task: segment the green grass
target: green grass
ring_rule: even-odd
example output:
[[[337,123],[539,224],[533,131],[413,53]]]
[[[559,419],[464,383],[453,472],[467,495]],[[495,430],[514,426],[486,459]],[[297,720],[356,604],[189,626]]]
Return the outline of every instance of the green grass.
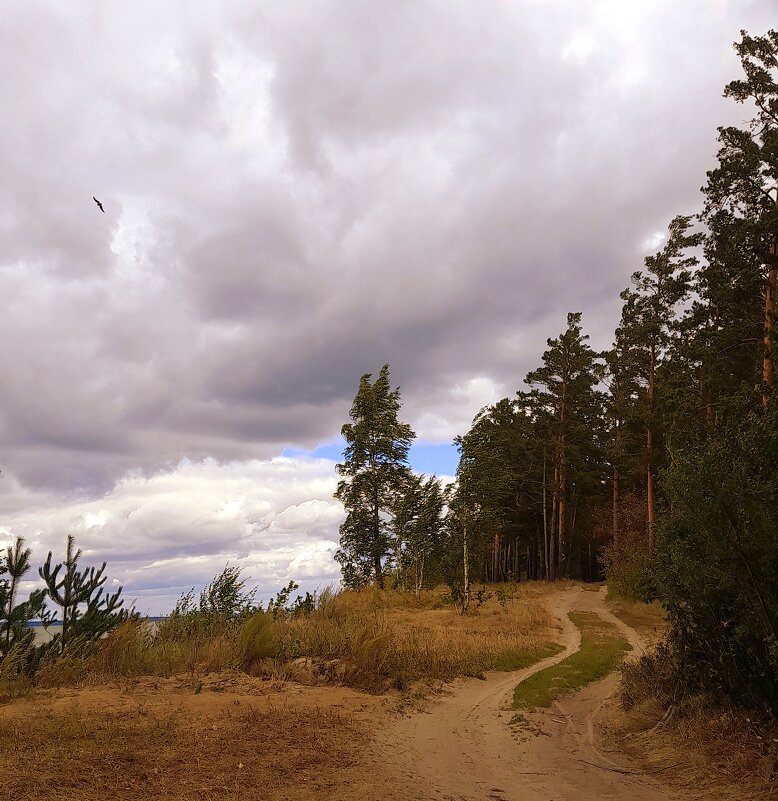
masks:
[[[605,677],[617,667],[629,646],[612,625],[606,623],[594,613],[570,613],[570,619],[581,630],[582,638],[580,650],[558,664],[540,671],[519,684],[515,689],[513,705],[515,709],[530,709],[549,706],[562,695]]]
[[[497,671],[502,671],[507,672],[519,670],[534,664],[544,659],[557,654],[564,650],[563,646],[557,643],[549,643],[537,649],[505,651],[497,655],[495,659],[493,669]]]

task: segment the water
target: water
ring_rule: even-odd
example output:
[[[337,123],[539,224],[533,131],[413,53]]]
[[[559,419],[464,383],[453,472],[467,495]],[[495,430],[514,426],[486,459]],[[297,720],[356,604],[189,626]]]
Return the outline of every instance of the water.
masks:
[[[40,645],[51,641],[56,635],[62,631],[62,626],[61,622],[57,622],[45,627],[38,621],[32,621],[27,625],[34,630],[34,638],[35,645]],[[148,617],[143,621],[152,633],[156,632],[157,627],[164,617]]]

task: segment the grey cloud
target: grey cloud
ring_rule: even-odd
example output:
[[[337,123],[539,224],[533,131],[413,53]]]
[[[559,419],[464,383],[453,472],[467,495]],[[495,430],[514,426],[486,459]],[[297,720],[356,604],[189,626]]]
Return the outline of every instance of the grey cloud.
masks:
[[[64,505],[108,494],[130,470],[152,478],[185,459],[230,462],[270,458],[284,447],[331,440],[345,419],[359,376],[390,362],[411,423],[434,440],[459,431],[494,391],[513,392],[571,310],[581,310],[595,345],[606,346],[618,315],[618,293],[641,263],[643,243],[677,214],[698,208],[698,189],[715,153],[715,126],[745,118],[748,112],[721,98],[721,89],[739,70],[731,46],[741,27],[763,32],[775,19],[771,0],[742,3],[603,0],[589,4],[516,2],[481,6],[432,0],[415,3],[358,2],[212,3],[60,4],[40,1],[13,6],[0,29],[0,104],[0,240],[4,379],[0,387],[1,510],[16,510],[24,497],[50,494]],[[213,552],[215,539],[182,541],[180,553]],[[90,198],[101,198],[108,213],[101,215]],[[149,527],[178,524],[156,516]]]

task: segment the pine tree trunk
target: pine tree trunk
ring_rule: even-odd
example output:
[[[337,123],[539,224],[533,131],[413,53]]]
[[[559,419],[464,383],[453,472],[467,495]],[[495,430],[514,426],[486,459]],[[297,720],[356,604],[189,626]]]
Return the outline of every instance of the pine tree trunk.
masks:
[[[373,555],[375,576],[377,585],[380,589],[384,589],[384,581],[379,543],[380,543],[380,514],[376,488],[374,499],[373,510]]]
[[[619,527],[620,523],[619,519],[620,505],[620,476],[616,462],[620,453],[622,434],[621,419],[617,415],[615,423],[615,447],[616,453],[612,470],[612,546],[614,551],[618,551],[619,543]]]
[[[558,470],[555,466],[554,477],[554,490],[552,496],[552,511],[550,532],[549,539],[549,556],[550,580],[555,581],[557,576],[556,565],[556,537],[557,533],[556,529],[558,516]]]
[[[469,569],[467,534],[467,529],[466,525],[463,525],[463,577],[462,600],[462,610],[463,614],[467,612],[469,606],[470,598]]]
[[[655,351],[652,344],[649,355],[648,390],[649,414],[646,432],[646,457],[647,499],[647,541],[649,554],[653,552],[655,541],[654,521],[655,505],[653,463],[653,420],[655,365]]]
[[[557,547],[559,567],[558,574],[561,578],[567,574],[567,566],[563,564],[567,556],[565,549],[565,538],[566,528],[565,524],[566,510],[566,491],[567,487],[566,466],[564,460],[564,451],[560,459],[559,478],[559,498],[558,521],[558,540]]]
[[[562,393],[560,413],[560,425],[558,463],[559,506],[558,511],[558,538],[557,549],[559,569],[557,574],[564,577],[567,573],[567,565],[563,565],[567,556],[565,548],[566,518],[566,495],[567,487],[565,430],[566,422],[566,403],[567,385],[565,380],[562,385]]]
[[[709,432],[713,429],[715,418],[712,395],[707,377],[702,379],[702,399],[704,407],[704,421],[706,430]]]
[[[544,452],[543,471],[543,557],[544,577],[546,581],[550,580],[549,559],[549,534],[547,510],[547,496],[546,473],[546,457]]]
[[[763,383],[766,391],[762,395],[762,404],[767,406],[768,398],[768,393],[774,386],[773,335],[776,307],[776,285],[778,281],[778,242],[771,245],[770,261],[765,289],[764,323]]]
[[[591,537],[588,540],[588,558],[587,571],[588,581],[593,581],[592,556],[592,546]]]

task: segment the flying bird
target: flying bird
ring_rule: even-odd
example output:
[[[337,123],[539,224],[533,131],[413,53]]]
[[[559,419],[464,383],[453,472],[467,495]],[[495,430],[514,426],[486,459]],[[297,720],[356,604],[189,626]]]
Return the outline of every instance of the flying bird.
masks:
[[[102,204],[97,198],[93,196],[93,199],[99,208],[101,212],[105,213],[105,211]]]

